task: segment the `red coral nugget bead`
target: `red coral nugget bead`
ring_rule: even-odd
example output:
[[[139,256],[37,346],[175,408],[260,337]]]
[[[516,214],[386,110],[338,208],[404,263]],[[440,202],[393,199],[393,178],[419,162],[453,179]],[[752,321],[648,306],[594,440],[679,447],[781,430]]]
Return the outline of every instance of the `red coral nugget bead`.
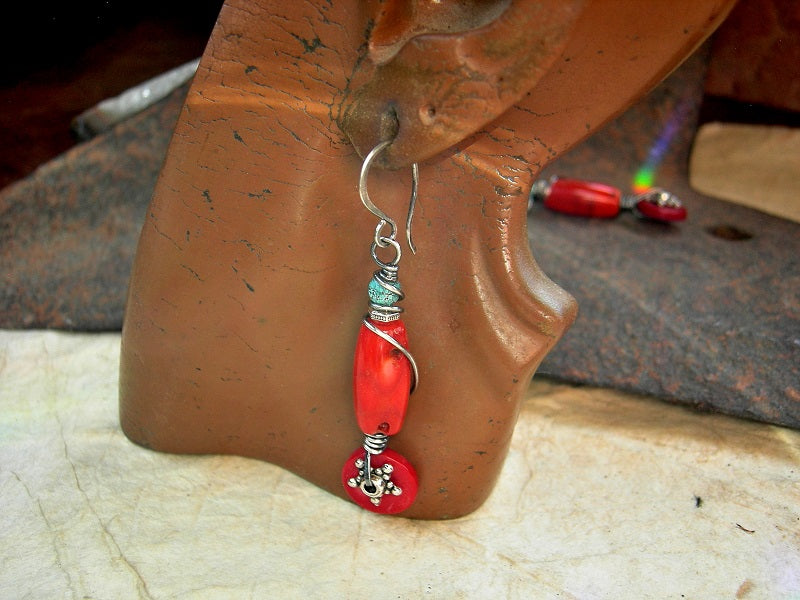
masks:
[[[360,428],[366,434],[382,433],[388,435],[393,435],[401,429],[406,412],[413,376],[410,362],[400,350],[362,324],[359,334],[354,359],[354,401],[356,417]],[[395,340],[404,348],[408,347],[406,329],[402,321],[381,322],[370,319],[369,323]]]

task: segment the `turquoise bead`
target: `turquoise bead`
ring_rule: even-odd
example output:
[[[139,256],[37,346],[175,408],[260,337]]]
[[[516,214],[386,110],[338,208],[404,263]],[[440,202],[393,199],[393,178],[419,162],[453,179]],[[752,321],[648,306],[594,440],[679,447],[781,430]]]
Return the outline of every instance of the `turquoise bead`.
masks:
[[[382,287],[379,282],[373,279],[369,282],[368,289],[368,294],[370,301],[374,304],[381,306],[391,306],[401,298],[397,295]],[[392,284],[399,289],[401,287],[398,281]]]

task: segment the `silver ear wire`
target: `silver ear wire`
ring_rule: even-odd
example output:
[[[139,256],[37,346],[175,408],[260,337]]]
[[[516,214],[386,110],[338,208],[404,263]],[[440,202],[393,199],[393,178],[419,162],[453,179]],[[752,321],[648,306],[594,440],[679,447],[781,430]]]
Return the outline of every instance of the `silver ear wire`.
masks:
[[[394,240],[397,232],[396,222],[383,211],[376,206],[369,196],[367,188],[367,179],[370,167],[376,156],[390,145],[392,141],[388,140],[379,143],[366,156],[361,168],[358,188],[361,201],[366,208],[381,221],[376,229],[376,243],[384,248],[387,242],[378,241],[384,223],[389,225],[391,229],[388,240]],[[414,255],[417,252],[412,239],[412,221],[416,203],[419,173],[418,166],[415,162],[412,166],[412,187],[406,223],[406,236],[409,247]]]
[[[416,248],[412,240],[412,223],[417,197],[417,193],[419,174],[418,163],[412,163],[412,189],[406,223],[406,235],[408,244],[413,254],[416,254]]]

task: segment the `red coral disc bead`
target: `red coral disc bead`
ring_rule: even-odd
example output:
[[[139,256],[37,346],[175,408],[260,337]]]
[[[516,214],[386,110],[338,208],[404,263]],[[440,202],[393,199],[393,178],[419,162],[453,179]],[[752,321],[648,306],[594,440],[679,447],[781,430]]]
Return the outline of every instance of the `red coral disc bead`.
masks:
[[[405,510],[414,502],[419,486],[416,472],[412,465],[400,454],[390,449],[385,450],[380,454],[371,456],[371,473],[366,475],[364,465],[365,450],[360,448],[351,454],[342,471],[342,484],[350,497],[359,507],[381,514],[396,514]]]
[[[661,206],[655,203],[644,200],[640,200],[636,205],[636,207],[642,215],[650,219],[664,222],[681,221],[685,220],[687,216],[687,211],[685,207],[681,206]]]
[[[362,324],[359,334],[354,359],[354,400],[355,412],[359,426],[365,434],[383,433],[387,435],[393,435],[401,429],[407,408],[413,374],[411,366],[407,358],[389,342],[381,338]],[[371,324],[397,341],[405,349],[408,345],[406,330],[402,321],[382,322],[370,320]]]

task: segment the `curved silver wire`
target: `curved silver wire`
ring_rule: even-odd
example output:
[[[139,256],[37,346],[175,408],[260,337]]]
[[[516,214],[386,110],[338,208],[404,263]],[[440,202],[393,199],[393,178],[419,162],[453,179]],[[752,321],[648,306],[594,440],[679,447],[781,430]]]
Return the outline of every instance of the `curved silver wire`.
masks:
[[[361,200],[365,207],[374,215],[391,226],[392,230],[391,238],[395,236],[396,230],[396,224],[389,216],[378,208],[372,201],[369,196],[367,188],[367,176],[372,163],[375,157],[392,143],[388,140],[379,143],[367,154],[362,165],[359,180],[359,192]]]
[[[396,269],[402,256],[401,246],[396,240],[384,237],[380,239],[384,242],[381,246],[376,242],[373,243],[371,249],[371,254],[375,263],[383,268]],[[390,262],[385,262],[380,260],[377,255],[377,249],[379,246],[385,248],[392,247],[396,253],[394,260]]]
[[[412,221],[416,203],[419,174],[418,163],[412,163],[412,186],[411,197],[406,222],[406,231],[407,241],[412,254],[416,254],[416,248],[412,239]]]
[[[410,394],[416,389],[419,378],[418,368],[415,360],[409,351],[405,348],[396,340],[392,337],[379,329],[365,318],[361,321],[371,332],[388,342],[395,348],[402,353],[409,362],[413,373],[414,378],[410,390]]]
[[[388,272],[384,269],[373,272],[373,279],[384,289],[390,293],[398,296],[397,302],[401,301],[405,298],[405,294],[400,287],[396,276],[396,272]],[[393,308],[403,310],[399,307],[394,307],[390,306],[384,308]]]
[[[366,156],[361,168],[358,188],[360,197],[363,204],[372,214],[380,219],[376,232],[376,238],[384,222],[390,226],[391,232],[388,238],[394,240],[397,232],[396,222],[383,211],[376,206],[369,196],[367,186],[367,180],[370,167],[376,156],[391,144],[391,140],[386,140],[375,146]],[[413,216],[416,204],[419,172],[417,163],[413,163],[412,168],[412,190],[406,222],[406,237],[413,255],[417,252],[413,242],[411,231]]]
[[[389,436],[379,432],[374,434],[365,434],[365,437],[363,447],[366,452],[370,454],[381,454],[388,445]]]

